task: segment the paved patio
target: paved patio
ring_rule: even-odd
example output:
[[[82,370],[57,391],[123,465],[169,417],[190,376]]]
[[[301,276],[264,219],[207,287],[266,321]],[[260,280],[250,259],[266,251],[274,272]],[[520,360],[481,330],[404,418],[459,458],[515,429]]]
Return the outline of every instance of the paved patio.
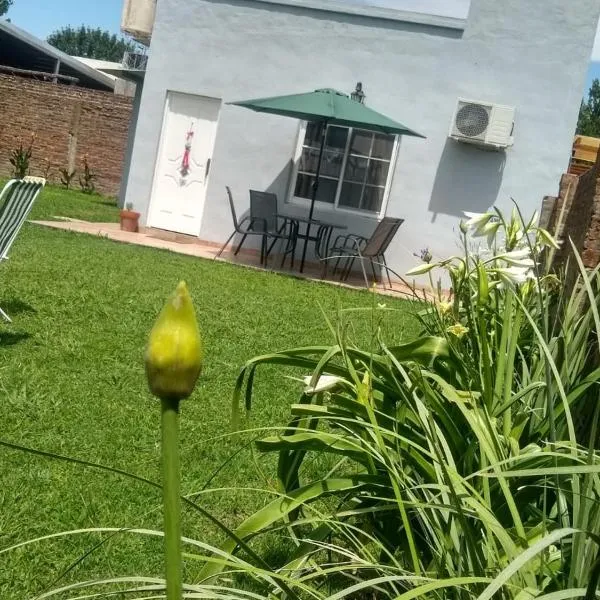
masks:
[[[32,221],[32,223],[42,226],[104,237],[115,241],[160,249],[205,259],[215,259],[220,247],[219,245],[197,239],[193,237],[175,234],[160,230],[152,230],[135,233],[121,231],[118,223],[96,223],[73,219],[61,219],[50,221]],[[281,255],[271,255],[268,264],[268,270],[307,280],[320,281],[330,284],[353,288],[365,289],[364,280],[360,277],[351,275],[347,282],[342,282],[331,277],[325,280],[321,279],[321,266],[313,263],[306,263],[304,273],[284,267],[280,270]],[[255,269],[265,269],[260,264],[259,251],[242,249],[238,255],[234,257],[231,247],[227,247],[218,260],[228,262]],[[377,288],[377,293],[414,297],[412,290],[405,284],[392,278],[392,289],[384,289],[380,283]],[[290,265],[288,260],[285,265]]]

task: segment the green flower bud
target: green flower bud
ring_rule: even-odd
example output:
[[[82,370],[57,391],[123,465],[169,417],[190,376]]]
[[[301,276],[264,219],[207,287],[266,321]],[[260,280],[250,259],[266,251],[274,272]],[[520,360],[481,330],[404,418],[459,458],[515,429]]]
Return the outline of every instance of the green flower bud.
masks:
[[[203,347],[199,332],[194,309],[186,284],[183,280],[178,285],[175,291],[165,304],[151,332],[145,355],[146,374],[151,392],[161,399],[181,400],[186,398],[192,393],[201,370],[203,358]]]

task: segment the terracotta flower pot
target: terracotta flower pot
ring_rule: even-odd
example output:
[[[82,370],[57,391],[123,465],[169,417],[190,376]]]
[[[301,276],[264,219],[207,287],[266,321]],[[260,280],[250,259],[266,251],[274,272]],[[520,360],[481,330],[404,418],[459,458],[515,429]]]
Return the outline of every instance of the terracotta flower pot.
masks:
[[[139,232],[139,223],[140,213],[124,209],[120,211],[120,228],[122,231],[133,232]]]

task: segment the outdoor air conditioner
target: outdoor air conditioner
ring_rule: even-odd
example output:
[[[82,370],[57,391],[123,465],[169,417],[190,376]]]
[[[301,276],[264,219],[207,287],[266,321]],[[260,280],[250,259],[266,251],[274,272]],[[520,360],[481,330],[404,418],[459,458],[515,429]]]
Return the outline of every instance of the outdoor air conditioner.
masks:
[[[452,123],[450,134],[451,138],[461,142],[477,145],[483,148],[494,150],[500,150],[513,145],[513,132],[515,112],[516,108],[489,103],[459,99]]]

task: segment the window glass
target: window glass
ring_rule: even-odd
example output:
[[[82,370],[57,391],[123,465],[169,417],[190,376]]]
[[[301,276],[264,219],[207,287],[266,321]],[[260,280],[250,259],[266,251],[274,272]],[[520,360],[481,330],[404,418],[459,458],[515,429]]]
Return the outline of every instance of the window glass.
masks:
[[[329,126],[326,133],[317,200],[343,208],[379,213],[383,204],[396,137],[365,130],[336,126]],[[307,123],[305,135],[298,164],[298,172],[293,195],[300,198],[311,199],[318,164],[322,130],[318,124]]]

